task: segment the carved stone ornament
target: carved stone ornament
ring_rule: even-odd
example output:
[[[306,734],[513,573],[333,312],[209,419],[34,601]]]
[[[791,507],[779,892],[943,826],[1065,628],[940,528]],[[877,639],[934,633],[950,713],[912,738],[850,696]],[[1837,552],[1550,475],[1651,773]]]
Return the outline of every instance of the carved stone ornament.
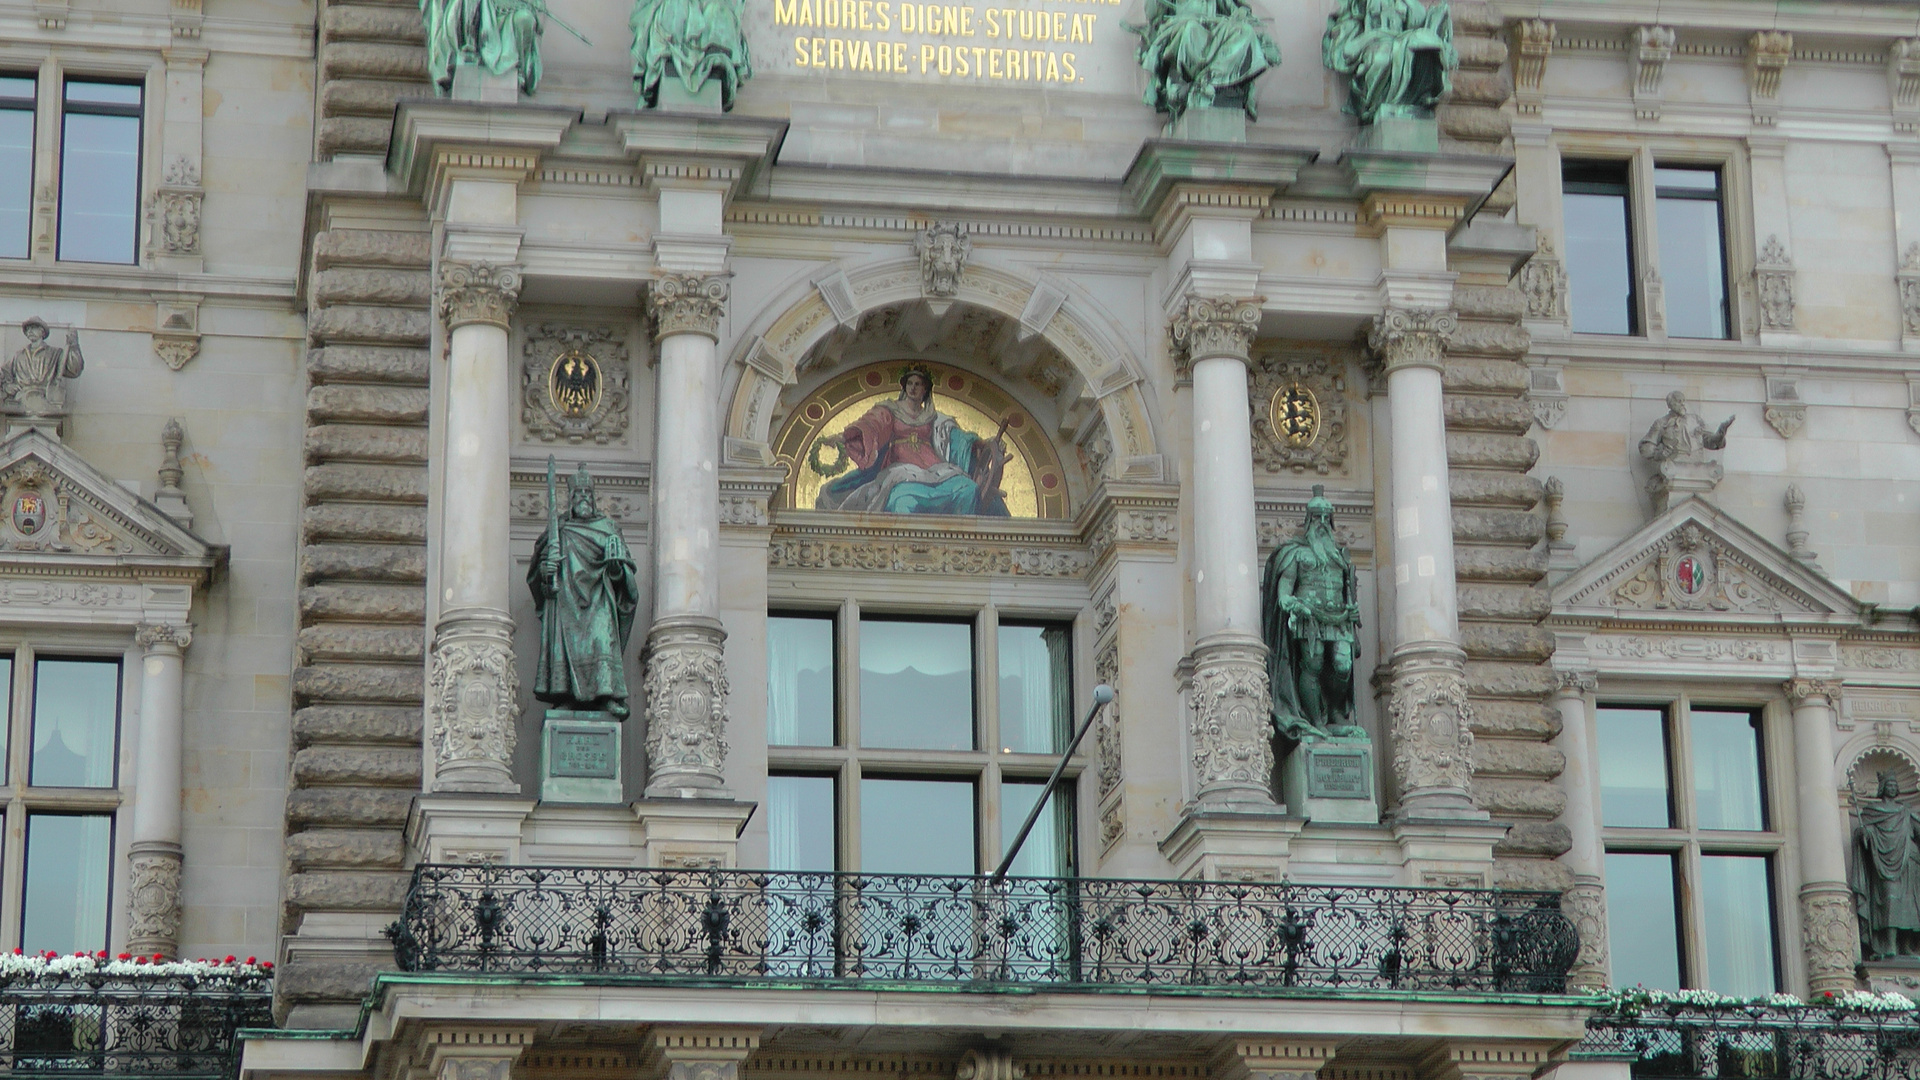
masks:
[[[726,737],[729,686],[722,647],[724,633],[714,620],[688,616],[659,620],[649,635],[645,682],[647,727],[646,742],[649,770],[648,796],[670,795],[689,790],[717,791],[723,787],[723,766],[730,747]]]
[[[1783,684],[1783,691],[1795,708],[1811,702],[1831,710],[1837,708],[1840,700],[1841,684],[1836,681],[1800,678],[1789,680]]]
[[[130,952],[148,957],[157,953],[170,957],[175,956],[182,918],[181,885],[182,858],[178,852],[148,849],[133,851],[129,857],[129,920],[127,945]]]
[[[1406,664],[1393,675],[1388,707],[1392,747],[1392,765],[1403,801],[1418,794],[1433,791],[1470,793],[1472,775],[1473,715],[1462,672],[1446,664],[1424,665]]]
[[[1910,338],[1920,337],[1920,241],[1909,245],[1904,254],[1897,273],[1897,280],[1902,316],[1903,335]]]
[[[1249,367],[1252,446],[1255,468],[1271,474],[1314,472],[1324,476],[1344,468],[1348,454],[1346,361],[1341,354],[1287,351],[1272,353],[1264,351]]]
[[[1203,802],[1268,802],[1274,760],[1270,691],[1261,648],[1257,642],[1203,644],[1196,652],[1188,709],[1191,753],[1196,798]]]
[[[1124,766],[1121,741],[1121,714],[1117,699],[1103,709],[1096,721],[1096,754],[1098,765],[1098,788],[1100,804],[1100,839],[1103,852],[1119,840],[1125,830],[1123,795]],[[1095,674],[1097,682],[1112,686],[1118,682],[1119,668],[1118,641],[1108,640],[1095,655]],[[1113,596],[1110,592],[1103,597],[1104,610],[1110,610]]]
[[[1557,427],[1564,419],[1570,397],[1566,389],[1564,368],[1555,364],[1530,367],[1528,399],[1536,422],[1544,429],[1551,430]]]
[[[1184,371],[1200,360],[1221,357],[1247,360],[1258,329],[1264,297],[1210,297],[1189,293],[1183,299],[1180,307],[1170,320],[1169,328],[1176,364]]]
[[[1583,881],[1575,884],[1562,894],[1562,908],[1574,925],[1579,937],[1579,947],[1574,966],[1568,977],[1569,988],[1603,988],[1609,985],[1610,976],[1606,907],[1603,888],[1595,882]]]
[[[1632,94],[1637,119],[1656,120],[1660,118],[1663,98],[1663,78],[1665,66],[1673,54],[1677,41],[1676,32],[1668,26],[1642,25],[1629,32],[1628,39],[1633,76]]]
[[[488,263],[469,263],[448,260],[440,264],[438,287],[438,309],[449,330],[476,323],[506,328],[518,299],[521,283],[517,268]]]
[[[170,370],[177,372],[197,356],[199,345],[198,335],[178,335],[156,332],[152,339],[152,346],[156,356],[160,358]]]
[[[39,317],[30,317],[20,325],[24,343],[0,368],[0,406],[10,413],[38,417],[65,416],[67,381],[78,377],[85,368],[77,331],[66,329],[62,346],[51,345],[51,327]]]
[[[1920,434],[1920,374],[1909,374],[1908,378],[1909,394],[1909,405],[1907,411],[1907,417],[1909,426],[1916,434]]]
[[[203,193],[198,167],[186,156],[175,156],[169,163],[148,209],[149,225],[149,249],[152,254],[170,256],[193,256],[201,254],[201,218]]]
[[[192,629],[188,624],[168,623],[151,623],[142,625],[136,630],[135,643],[146,653],[173,651],[184,651],[192,642]]]
[[[1545,508],[1545,529],[1550,548],[1555,550],[1573,547],[1565,538],[1570,525],[1564,516],[1565,484],[1558,476],[1548,476],[1543,483],[1543,501]]]
[[[647,295],[648,310],[655,323],[657,340],[678,334],[700,334],[717,341],[720,320],[726,315],[729,299],[729,285],[724,277],[679,273],[663,273],[653,281]]]
[[[1788,484],[1783,495],[1783,504],[1788,516],[1788,523],[1785,535],[1789,556],[1797,562],[1817,568],[1817,554],[1808,547],[1809,534],[1804,518],[1806,502],[1804,494],[1796,485]]]
[[[1592,599],[1601,607],[1628,610],[1720,611],[1753,614],[1775,614],[1783,609],[1782,597],[1764,583],[1765,575],[1740,555],[1700,529],[1698,525],[1690,523],[1652,545],[1652,557],[1644,562],[1638,571]]]
[[[1799,375],[1795,372],[1765,374],[1766,397],[1763,418],[1781,437],[1790,439],[1803,427],[1806,416],[1806,404],[1799,388]]]
[[[519,678],[506,629],[492,625],[457,623],[437,634],[431,657],[427,698],[430,741],[436,764],[434,791],[518,791],[510,776],[519,712]]]
[[[1758,124],[1771,127],[1778,121],[1778,91],[1782,74],[1790,59],[1793,47],[1793,34],[1777,30],[1761,30],[1751,35],[1748,42],[1746,69],[1753,120]]]
[[[1762,331],[1792,331],[1795,326],[1795,273],[1789,254],[1776,235],[1770,235],[1756,258],[1755,283]]]
[[[960,279],[972,248],[970,237],[966,225],[955,222],[936,222],[927,226],[916,238],[915,247],[920,262],[923,293],[928,296],[945,298],[957,295]]]
[[[1564,322],[1568,316],[1567,297],[1567,278],[1564,266],[1556,254],[1549,235],[1543,230],[1536,233],[1537,252],[1521,269],[1519,276],[1520,289],[1526,300],[1526,317],[1532,319]]]
[[[584,327],[542,322],[528,331],[523,345],[521,419],[527,438],[538,442],[605,445],[620,441],[628,429],[630,418],[630,368],[624,333],[615,327],[598,326]]]
[[[1805,950],[1810,988],[1815,996],[1830,991],[1837,994],[1855,987],[1854,974],[1858,959],[1859,938],[1853,896],[1845,886],[1837,884],[1831,887],[1807,886],[1801,893],[1802,937]]]
[[[141,550],[133,538],[122,531],[126,523],[116,521],[114,514],[83,488],[55,472],[36,459],[27,457],[0,474],[0,491],[5,501],[4,518],[0,518],[0,551],[125,555]]]
[[[1386,375],[1405,367],[1426,367],[1438,369],[1442,366],[1444,349],[1458,328],[1458,317],[1451,310],[1390,308],[1372,320],[1367,337],[1367,345]]]
[[[1545,69],[1552,52],[1555,34],[1555,23],[1540,19],[1517,19],[1512,24],[1511,29],[1516,108],[1523,115],[1539,114],[1543,103],[1541,89]]]

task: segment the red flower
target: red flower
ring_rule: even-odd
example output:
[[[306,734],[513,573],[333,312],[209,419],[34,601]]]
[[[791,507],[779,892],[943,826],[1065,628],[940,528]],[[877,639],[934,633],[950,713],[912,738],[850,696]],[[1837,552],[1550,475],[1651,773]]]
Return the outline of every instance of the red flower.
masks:
[[[225,957],[224,962],[229,964],[236,963],[236,957],[230,954]]]
[[[264,970],[271,970],[274,966],[272,962],[265,962],[260,965]]]
[[[256,957],[250,956],[245,960],[246,964],[251,965],[257,964]]]
[[[121,961],[127,961],[132,959],[132,954],[123,952],[118,955],[117,959]]]

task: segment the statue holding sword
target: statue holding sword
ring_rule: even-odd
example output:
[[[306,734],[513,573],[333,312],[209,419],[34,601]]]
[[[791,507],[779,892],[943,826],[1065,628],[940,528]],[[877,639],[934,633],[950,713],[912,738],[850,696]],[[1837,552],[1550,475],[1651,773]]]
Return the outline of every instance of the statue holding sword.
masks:
[[[591,44],[583,35],[551,12],[544,0],[419,0],[426,36],[429,74],[440,94],[451,93],[457,65],[475,65],[497,76],[517,72],[522,93],[533,96],[542,72],[538,46],[546,19],[587,44]]]
[[[564,502],[557,488],[553,457],[548,458],[548,522],[533,551],[527,577],[540,618],[540,649],[534,681],[534,696],[556,709],[605,713],[622,720],[629,714],[624,655],[632,632],[638,601],[636,568],[617,524],[600,512],[595,499],[592,479],[583,465],[567,480]]]

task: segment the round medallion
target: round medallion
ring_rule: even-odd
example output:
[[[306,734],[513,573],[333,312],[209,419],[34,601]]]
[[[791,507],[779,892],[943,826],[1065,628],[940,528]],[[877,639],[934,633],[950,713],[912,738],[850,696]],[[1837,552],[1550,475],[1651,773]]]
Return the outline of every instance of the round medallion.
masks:
[[[18,495],[12,503],[11,517],[14,528],[23,535],[31,536],[39,531],[46,522],[46,503],[43,495],[34,491],[25,491]]]
[[[1682,595],[1693,596],[1700,594],[1706,587],[1709,571],[1704,561],[1694,554],[1686,554],[1676,561],[1674,569],[1675,586]]]
[[[1321,425],[1321,410],[1317,398],[1310,389],[1295,381],[1277,390],[1271,400],[1269,421],[1276,438],[1286,446],[1297,448],[1309,447],[1317,440]]]
[[[570,348],[555,357],[550,366],[548,381],[549,400],[554,410],[564,416],[577,419],[589,415],[598,405],[602,395],[603,381],[600,362],[590,354],[577,348]]]
[[[494,698],[494,688],[490,681],[483,679],[472,679],[460,688],[458,709],[461,716],[472,719],[481,719],[490,716]]]

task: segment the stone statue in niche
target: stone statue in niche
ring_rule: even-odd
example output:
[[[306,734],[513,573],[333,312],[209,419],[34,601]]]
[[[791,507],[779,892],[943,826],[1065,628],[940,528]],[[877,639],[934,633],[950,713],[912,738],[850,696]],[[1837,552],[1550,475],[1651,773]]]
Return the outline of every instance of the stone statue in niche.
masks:
[[[718,82],[720,107],[731,111],[739,87],[754,76],[747,41],[743,31],[740,0],[636,0],[629,21],[634,34],[631,49],[633,75],[644,107],[659,108],[662,82],[677,77],[689,99],[700,94],[710,80]]]
[[[79,376],[85,367],[76,331],[66,331],[64,348],[57,348],[48,343],[50,332],[48,325],[39,317],[30,317],[21,326],[27,343],[0,369],[0,394],[11,411],[35,417],[56,416],[65,414],[65,380]]]
[[[1860,824],[1853,842],[1851,878],[1864,958],[1871,960],[1920,955],[1920,815],[1901,801],[1897,775],[1882,771],[1875,800],[1860,805]]]
[[[934,407],[931,371],[914,365],[901,374],[898,398],[881,401],[839,433],[821,437],[820,445],[838,448],[856,469],[823,485],[815,504],[818,509],[832,510],[1010,516],[1001,487],[1007,458],[1004,443],[1006,420],[993,438],[980,438]],[[830,476],[837,468],[815,464],[816,470]]]
[[[1332,523],[1333,506],[1321,485],[1314,485],[1301,534],[1278,546],[1266,562],[1262,587],[1262,623],[1272,700],[1272,717],[1276,732],[1296,742],[1365,737],[1364,730],[1352,724],[1354,664],[1358,657],[1359,607],[1355,571],[1345,546],[1336,539]]]
[[[561,710],[606,714],[623,720],[629,713],[624,654],[632,632],[638,600],[636,568],[617,524],[599,511],[591,478],[582,465],[568,481],[564,505],[558,498],[552,457],[548,460],[548,526],[536,542],[527,577],[540,618],[540,650],[534,682],[534,697]]]
[[[1444,0],[1429,6],[1418,0],[1344,0],[1330,16],[1323,40],[1323,60],[1328,70],[1347,77],[1350,93],[1345,109],[1366,125],[1382,120],[1431,118],[1434,105],[1451,90],[1451,71],[1460,63],[1453,43],[1450,10]]]
[[[1280,63],[1279,50],[1246,0],[1146,0],[1145,25],[1121,24],[1140,38],[1135,57],[1148,74],[1148,86],[1143,98],[1146,104],[1176,120],[1192,108],[1243,109],[1249,119],[1258,119],[1253,83],[1258,76]]]
[[[1708,453],[1726,447],[1726,434],[1736,418],[1731,415],[1715,429],[1708,429],[1702,418],[1688,410],[1684,393],[1676,390],[1666,396],[1668,414],[1655,421],[1639,444],[1639,454],[1654,465],[1654,475],[1649,479],[1648,490],[1653,497],[1656,514],[1664,512],[1674,493],[1704,495],[1711,492],[1723,475],[1722,465]]]

